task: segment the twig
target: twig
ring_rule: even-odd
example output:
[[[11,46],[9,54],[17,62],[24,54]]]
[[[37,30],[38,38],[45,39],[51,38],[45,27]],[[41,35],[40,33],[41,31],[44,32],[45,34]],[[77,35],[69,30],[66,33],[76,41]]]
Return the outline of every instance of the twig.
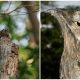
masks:
[[[20,14],[14,15],[9,15],[12,16],[24,15],[31,13],[38,12],[40,10],[34,10],[36,11],[28,12],[24,12]]]
[[[9,14],[15,11],[20,8],[20,4],[18,7],[6,14]]]
[[[12,1],[10,1],[9,5],[5,12],[8,11],[11,5]]]
[[[9,14],[17,10],[18,9],[19,9],[26,6],[33,6],[33,5],[19,5],[19,6],[10,12],[6,14]],[[37,5],[34,5],[34,7],[35,6]]]
[[[0,13],[0,15],[10,15],[10,13],[11,13],[18,10],[19,9],[23,7],[30,6],[39,6],[37,5],[21,5],[21,3],[18,7],[8,13],[2,13],[4,12]],[[35,12],[38,12],[40,10],[36,9],[37,10],[33,11],[23,14],[19,14],[19,15],[23,15]],[[12,2],[11,1],[7,10],[9,9]],[[14,15],[13,14],[13,16],[14,16]]]

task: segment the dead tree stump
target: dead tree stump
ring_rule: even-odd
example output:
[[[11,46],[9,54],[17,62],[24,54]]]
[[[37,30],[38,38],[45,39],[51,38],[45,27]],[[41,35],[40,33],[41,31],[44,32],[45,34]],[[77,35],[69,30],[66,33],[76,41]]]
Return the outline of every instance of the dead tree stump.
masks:
[[[4,30],[0,31],[0,79],[8,79],[12,77],[16,77],[18,69],[18,46],[14,43],[12,43],[8,33],[7,30]]]

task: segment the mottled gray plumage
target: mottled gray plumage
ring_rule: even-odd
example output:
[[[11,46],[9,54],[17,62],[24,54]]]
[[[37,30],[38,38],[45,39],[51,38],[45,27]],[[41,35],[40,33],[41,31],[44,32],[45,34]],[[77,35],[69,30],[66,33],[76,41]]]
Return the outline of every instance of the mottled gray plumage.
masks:
[[[62,33],[64,38],[64,49],[63,53],[61,57],[60,70],[60,78],[67,79],[80,79],[80,11],[78,10],[73,10],[73,11],[65,9],[53,9],[55,10],[51,10],[47,11],[49,12],[54,16],[56,17],[59,22],[61,26]]]

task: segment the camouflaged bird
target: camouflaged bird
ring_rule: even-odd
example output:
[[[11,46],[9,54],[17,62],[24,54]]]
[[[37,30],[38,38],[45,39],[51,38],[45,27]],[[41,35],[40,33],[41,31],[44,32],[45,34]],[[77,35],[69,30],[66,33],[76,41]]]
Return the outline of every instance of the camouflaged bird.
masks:
[[[1,31],[0,32],[0,79],[8,79],[12,77],[14,77],[12,78],[16,77],[18,69],[18,46],[14,43],[12,43],[7,30],[3,30]]]
[[[50,13],[55,17],[56,17],[58,21],[60,24],[61,30],[64,40],[64,48],[63,53],[61,57],[60,70],[60,78],[63,79],[80,79],[80,10],[74,9],[73,10],[63,9],[58,8],[56,9],[47,11]]]

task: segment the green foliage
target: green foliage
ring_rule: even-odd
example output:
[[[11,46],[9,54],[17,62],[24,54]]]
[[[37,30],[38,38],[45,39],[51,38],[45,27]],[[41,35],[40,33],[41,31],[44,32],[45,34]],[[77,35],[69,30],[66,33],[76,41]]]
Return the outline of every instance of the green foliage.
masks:
[[[21,49],[20,50],[20,54],[19,52],[20,56],[19,54],[20,58],[19,69],[19,74],[18,78],[21,79],[27,79],[25,78],[29,79],[27,78],[33,79],[38,78],[38,68],[36,64],[36,60],[39,60],[37,59],[38,57],[37,55],[39,55],[35,53],[38,53],[38,49],[32,49],[28,47],[26,48],[21,47],[23,48]],[[21,52],[21,50],[22,50],[22,51]],[[36,57],[37,57],[37,58],[36,58]]]
[[[2,21],[0,21],[4,23],[2,24],[5,24],[8,29],[10,34],[11,34],[11,38],[14,39],[16,34],[14,32],[16,31],[14,31],[17,27],[13,19],[12,20],[12,16],[8,15],[3,15],[2,17]]]

